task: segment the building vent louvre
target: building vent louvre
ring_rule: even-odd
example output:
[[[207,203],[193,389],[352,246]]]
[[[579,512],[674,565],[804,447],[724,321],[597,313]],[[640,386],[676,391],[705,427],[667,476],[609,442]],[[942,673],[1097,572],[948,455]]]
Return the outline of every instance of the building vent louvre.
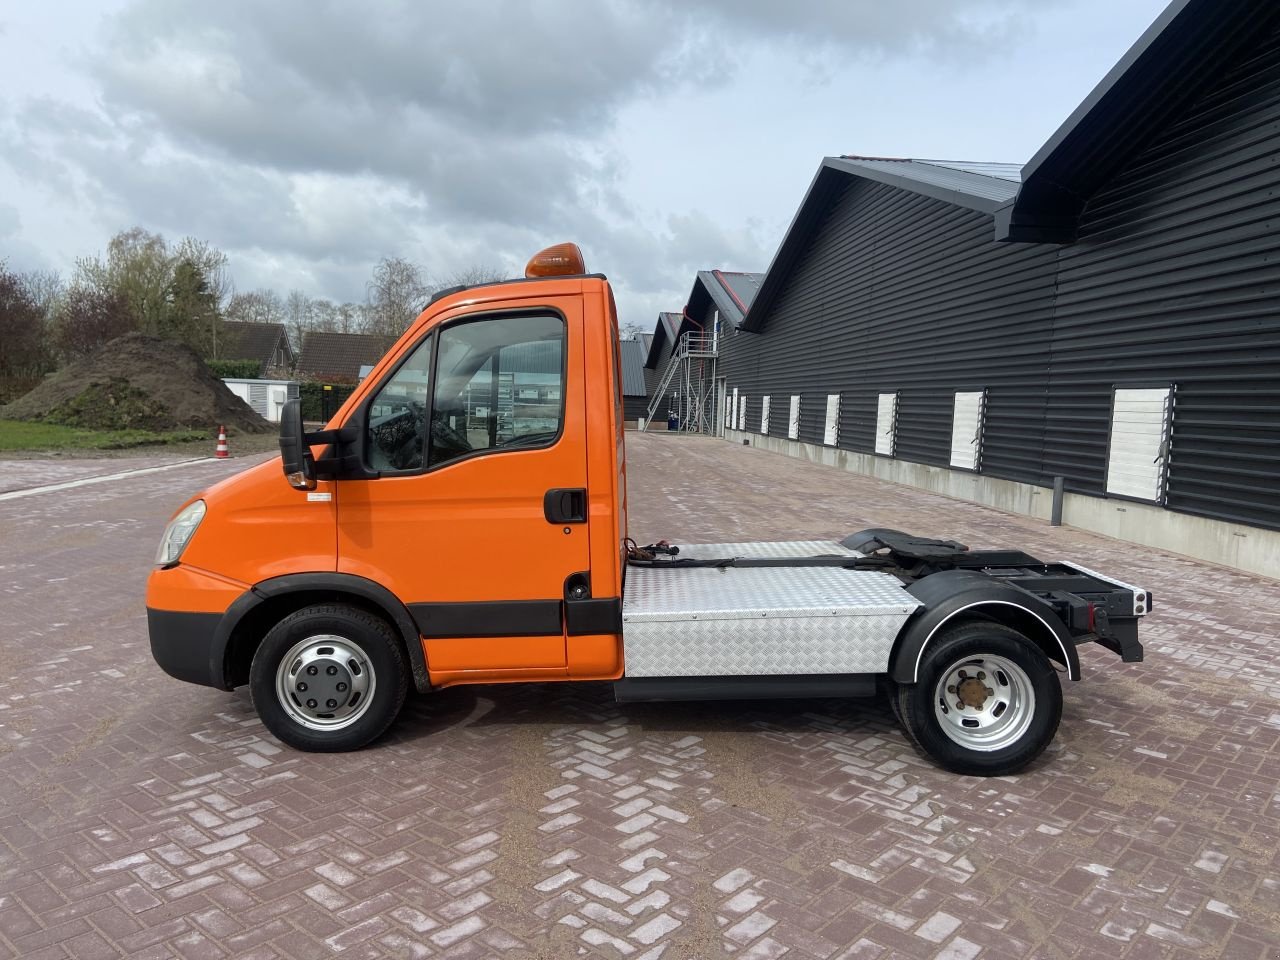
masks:
[[[1167,386],[1155,388],[1117,388],[1114,392],[1108,449],[1106,493],[1160,504],[1164,499],[1172,409],[1173,387]]]
[[[951,466],[973,471],[980,470],[986,398],[985,391],[971,392],[956,392],[954,400],[950,461]]]
[[[824,428],[824,444],[830,446],[838,445],[839,435],[840,394],[827,395]]]
[[[875,453],[891,457],[895,454],[897,417],[898,393],[880,393],[878,397],[876,425]]]

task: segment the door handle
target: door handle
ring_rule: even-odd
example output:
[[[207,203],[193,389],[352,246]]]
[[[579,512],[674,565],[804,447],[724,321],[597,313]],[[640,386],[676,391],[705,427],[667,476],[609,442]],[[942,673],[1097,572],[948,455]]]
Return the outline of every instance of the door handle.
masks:
[[[544,496],[544,515],[548,522],[553,524],[580,523],[586,522],[586,510],[587,492],[585,488],[554,488],[547,491]]]

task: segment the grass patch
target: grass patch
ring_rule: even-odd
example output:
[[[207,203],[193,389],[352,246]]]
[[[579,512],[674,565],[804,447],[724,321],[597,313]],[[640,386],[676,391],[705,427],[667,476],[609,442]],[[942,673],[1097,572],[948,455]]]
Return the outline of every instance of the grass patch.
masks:
[[[199,441],[211,441],[208,431],[186,430],[159,432],[140,429],[97,430],[33,421],[0,420],[0,453],[36,451],[83,450],[118,450],[146,446],[158,446]]]

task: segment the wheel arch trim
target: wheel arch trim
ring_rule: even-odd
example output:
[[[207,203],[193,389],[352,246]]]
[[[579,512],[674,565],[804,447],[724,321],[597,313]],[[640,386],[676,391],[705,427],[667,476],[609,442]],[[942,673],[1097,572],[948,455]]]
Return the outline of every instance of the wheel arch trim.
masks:
[[[1018,630],[1019,624],[1009,621],[1010,617],[1027,621],[1022,627],[1033,625],[1038,636],[1029,637],[1052,658],[1059,659],[1066,667],[1069,679],[1080,679],[1079,657],[1074,643],[1065,625],[1049,605],[1037,597],[1010,585],[994,582],[984,574],[967,571],[947,571],[920,580],[907,589],[922,603],[921,609],[907,621],[895,643],[889,662],[889,674],[895,682],[911,684],[917,681],[924,653],[943,627],[987,609],[993,612],[992,619]]]
[[[429,691],[430,684],[424,652],[417,628],[405,605],[387,588],[369,579],[355,575],[335,572],[320,572],[282,575],[256,584],[233,602],[224,615],[215,634],[210,652],[212,677],[222,678],[224,689],[231,689],[228,658],[232,637],[247,615],[267,602],[293,594],[323,592],[353,596],[373,605],[385,615],[404,643],[409,660],[415,688],[420,692]]]
[[[1046,633],[1053,637],[1062,653],[1063,662],[1068,668],[1070,680],[1079,679],[1079,663],[1074,646],[1064,642],[1058,631],[1041,615],[1027,606],[1007,600],[995,599],[982,599],[965,605],[949,614],[932,628],[922,642],[916,656],[913,668],[913,679],[918,679],[920,665],[925,651],[937,633],[945,626],[966,611],[991,606],[1002,606],[1016,609],[1032,616],[1044,626]]]

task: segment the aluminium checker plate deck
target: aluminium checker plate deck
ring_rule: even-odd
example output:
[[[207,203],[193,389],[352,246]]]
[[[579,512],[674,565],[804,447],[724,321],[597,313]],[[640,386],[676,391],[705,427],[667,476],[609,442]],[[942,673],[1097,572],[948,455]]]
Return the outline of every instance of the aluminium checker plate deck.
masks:
[[[890,654],[901,626],[920,605],[894,576],[878,572],[811,566],[751,568],[673,567],[628,567],[623,605],[625,676],[634,677],[747,676],[881,673],[887,669]],[[818,556],[862,556],[831,541],[797,541],[780,543],[681,545],[679,558],[771,557],[799,559]]]

